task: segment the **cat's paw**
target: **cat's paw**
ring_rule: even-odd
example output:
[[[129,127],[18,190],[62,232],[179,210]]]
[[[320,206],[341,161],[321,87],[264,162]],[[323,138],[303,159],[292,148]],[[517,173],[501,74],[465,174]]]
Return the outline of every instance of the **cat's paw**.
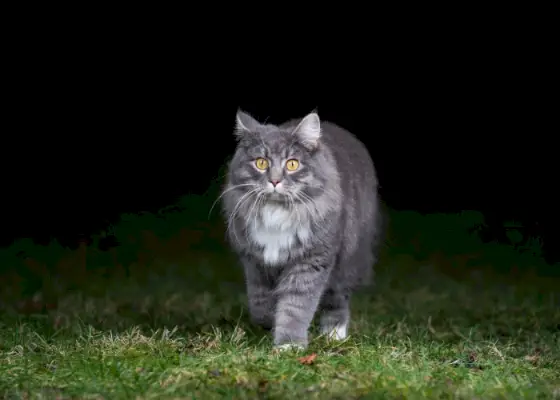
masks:
[[[348,335],[347,330],[347,324],[342,324],[334,325],[326,324],[321,326],[320,333],[326,335],[328,339],[341,341],[346,339]]]
[[[283,343],[285,344],[275,345],[273,349],[279,352],[294,351],[301,351],[307,349],[305,348],[307,347],[302,344],[296,343]]]

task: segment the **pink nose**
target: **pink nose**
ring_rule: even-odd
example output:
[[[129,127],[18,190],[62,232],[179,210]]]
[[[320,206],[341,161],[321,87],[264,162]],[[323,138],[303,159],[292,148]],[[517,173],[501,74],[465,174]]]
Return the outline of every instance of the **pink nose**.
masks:
[[[275,188],[279,182],[280,184],[280,180],[272,180],[272,178],[270,181],[273,185]]]

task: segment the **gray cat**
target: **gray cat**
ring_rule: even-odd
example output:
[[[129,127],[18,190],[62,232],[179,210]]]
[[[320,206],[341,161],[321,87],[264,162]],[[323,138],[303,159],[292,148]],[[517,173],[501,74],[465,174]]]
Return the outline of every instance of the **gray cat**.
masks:
[[[353,289],[371,280],[380,220],[376,175],[373,163],[364,145],[349,132],[329,122],[321,122],[318,114],[314,112],[299,120],[287,122],[279,126],[261,124],[246,113],[238,110],[235,130],[238,146],[229,166],[226,185],[222,194],[223,208],[228,221],[228,239],[239,257],[244,268],[250,314],[253,322],[267,329],[273,329],[274,346],[283,349],[292,347],[305,348],[308,343],[308,329],[316,311],[320,311],[320,331],[329,337],[340,340],[346,338],[350,314],[349,303]]]

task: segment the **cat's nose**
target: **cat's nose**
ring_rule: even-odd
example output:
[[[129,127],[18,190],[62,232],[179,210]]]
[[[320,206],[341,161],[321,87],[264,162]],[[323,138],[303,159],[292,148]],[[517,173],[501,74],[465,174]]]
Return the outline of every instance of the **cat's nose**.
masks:
[[[278,184],[279,182],[280,184],[280,180],[275,179],[271,179],[269,180],[273,185],[275,188]]]

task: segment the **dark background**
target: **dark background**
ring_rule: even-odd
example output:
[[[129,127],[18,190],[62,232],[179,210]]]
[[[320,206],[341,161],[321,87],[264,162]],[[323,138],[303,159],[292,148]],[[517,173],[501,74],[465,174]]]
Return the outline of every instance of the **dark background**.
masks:
[[[156,211],[188,193],[204,193],[235,146],[231,131],[238,106],[260,119],[275,123],[302,116],[316,108],[323,120],[331,120],[355,133],[367,144],[378,170],[382,198],[390,207],[427,213],[478,210],[485,214],[488,224],[487,240],[504,240],[503,221],[518,220],[527,234],[542,236],[548,260],[560,260],[554,247],[559,241],[557,230],[557,132],[545,55],[503,51],[503,47],[452,50],[449,46],[429,47],[417,45],[373,54],[370,61],[318,54],[316,65],[306,67],[304,59],[279,61],[274,56],[251,59],[237,71],[235,56],[192,56],[166,51],[157,54],[117,48],[100,51],[94,57],[86,51],[61,52],[36,49],[27,62],[14,63],[14,74],[7,79],[14,90],[7,94],[6,123],[3,129],[2,247],[21,237],[31,237],[44,244],[53,236],[70,244],[105,227],[123,212]]]

